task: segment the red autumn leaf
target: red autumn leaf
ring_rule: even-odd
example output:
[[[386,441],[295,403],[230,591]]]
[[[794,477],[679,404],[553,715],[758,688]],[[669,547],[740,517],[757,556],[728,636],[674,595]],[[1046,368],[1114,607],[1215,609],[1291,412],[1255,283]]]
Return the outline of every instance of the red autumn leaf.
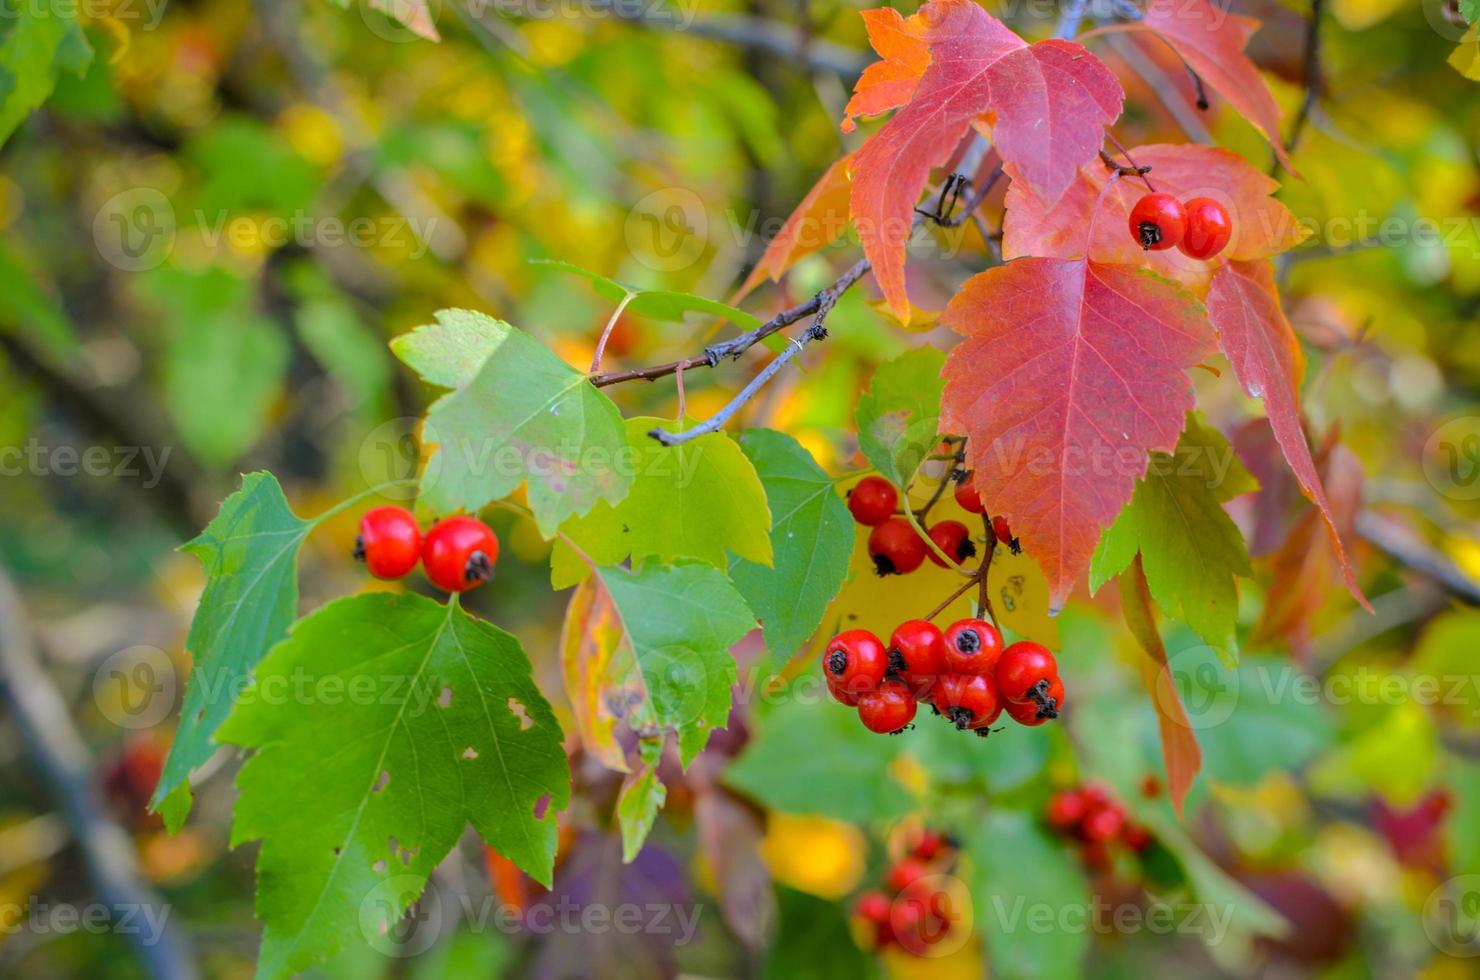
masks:
[[[1258,69],[1243,51],[1250,38],[1260,25],[1259,20],[1234,15],[1203,0],[1148,0],[1144,16],[1137,24],[1163,37],[1204,81],[1266,136],[1282,164],[1294,174],[1283,147],[1280,129],[1280,110]]]
[[[1061,603],[1086,571],[1102,529],[1114,520],[1147,468],[1149,450],[1173,451],[1194,398],[1186,372],[1215,346],[1203,309],[1189,293],[1169,281],[1136,267],[1028,257],[982,273],[967,281],[940,319],[967,339],[952,352],[945,367],[941,431],[967,434],[968,464],[976,471],[975,484],[992,512],[1005,515],[1019,540],[1044,570],[1054,603]]]
[[[996,151],[1050,204],[1072,183],[1079,165],[1092,158],[1103,144],[1103,128],[1119,116],[1124,96],[1118,81],[1103,63],[1076,44],[1056,39],[1030,45],[970,0],[933,0],[910,20],[929,46],[931,60],[906,104],[854,154],[851,215],[882,292],[898,318],[908,319],[909,305],[904,278],[905,250],[915,207],[934,167],[943,164],[974,125],[990,129]],[[869,94],[876,104],[889,101],[876,89]]]
[[[1157,628],[1150,590],[1139,554],[1130,569],[1118,579],[1123,612],[1127,625],[1148,657],[1142,673],[1157,715],[1169,795],[1179,816],[1182,816],[1184,800],[1201,766],[1201,751],[1170,667],[1166,650]]]
[[[880,114],[908,103],[931,60],[927,35],[929,5],[907,18],[892,8],[880,8],[861,11],[870,43],[883,60],[867,66],[855,84],[854,93],[846,107],[842,128],[845,133],[856,129],[855,117]]]
[[[1262,397],[1277,443],[1307,498],[1317,507],[1326,525],[1349,593],[1369,609],[1341,540],[1340,529],[1325,494],[1302,429],[1299,390],[1306,360],[1295,334],[1281,307],[1271,264],[1266,260],[1255,262],[1233,261],[1219,268],[1214,275],[1206,299],[1208,314],[1239,382],[1251,396]]]
[[[1045,205],[1024,182],[1014,179],[1007,192],[1003,247],[1006,258],[1028,255],[1074,258],[1084,255],[1086,225],[1091,213],[1096,214],[1089,257],[1097,261],[1143,265],[1163,275],[1198,288],[1207,282],[1213,264],[1187,257],[1176,249],[1145,252],[1128,232],[1129,211],[1148,189],[1140,179],[1120,178],[1105,192],[1111,172],[1100,164],[1086,166],[1055,205]],[[1233,220],[1233,237],[1219,257],[1248,260],[1268,258],[1294,247],[1310,233],[1283,204],[1269,196],[1280,184],[1227,149],[1190,144],[1140,146],[1127,151],[1136,164],[1153,168],[1148,175],[1154,188],[1183,200],[1209,196],[1223,203]]]
[[[848,168],[850,157],[845,156],[832,164],[798,205],[769,243],[759,262],[730,302],[736,302],[767,278],[776,281],[792,266],[806,256],[831,243],[843,234],[848,224],[849,192]]]

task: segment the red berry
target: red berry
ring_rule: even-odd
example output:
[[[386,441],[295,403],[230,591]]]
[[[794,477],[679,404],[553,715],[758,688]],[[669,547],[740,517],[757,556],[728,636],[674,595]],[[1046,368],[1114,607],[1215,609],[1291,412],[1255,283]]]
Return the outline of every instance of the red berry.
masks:
[[[1139,853],[1148,849],[1151,843],[1151,837],[1149,831],[1141,825],[1128,823],[1122,833],[1122,839],[1128,848]]]
[[[827,680],[827,687],[830,694],[834,699],[845,706],[856,707],[860,693],[847,689],[840,681],[836,681],[829,675],[824,674]]]
[[[964,619],[952,624],[944,633],[944,655],[946,667],[951,673],[992,676],[1003,652],[1003,640],[1000,631],[993,625],[982,619]]]
[[[940,678],[933,695],[933,702],[937,709],[960,730],[985,728],[996,720],[1001,712],[1001,704],[996,689],[987,677],[980,675],[946,674]]]
[[[857,523],[867,526],[876,526],[892,516],[898,505],[898,493],[895,487],[886,480],[877,476],[869,476],[859,481],[848,494],[847,505]]]
[[[1178,246],[1182,253],[1192,258],[1201,260],[1210,258],[1222,251],[1232,236],[1232,223],[1228,211],[1219,201],[1211,198],[1196,198],[1187,202],[1185,206],[1187,217],[1185,234]]]
[[[1159,797],[1162,791],[1162,785],[1160,780],[1155,774],[1149,773],[1143,777],[1140,787],[1141,794],[1146,798],[1151,799]]]
[[[937,523],[929,529],[928,534],[932,541],[958,564],[975,555],[977,550],[971,539],[969,529],[959,521],[948,520]],[[939,567],[948,567],[933,550],[928,550],[928,558]]]
[[[912,853],[915,858],[925,861],[931,861],[951,845],[944,834],[927,829],[922,832],[920,840],[913,849]]]
[[[434,585],[449,592],[462,592],[476,587],[490,579],[500,550],[497,537],[489,526],[472,516],[454,516],[438,522],[427,533],[422,544],[422,560],[426,574]]]
[[[901,682],[889,680],[880,685],[877,689],[860,695],[857,707],[860,719],[868,730],[882,734],[892,734],[903,730],[914,718],[917,708],[912,692]]]
[[[1142,197],[1131,210],[1129,218],[1129,227],[1132,238],[1145,250],[1165,250],[1176,246],[1182,239],[1187,229],[1188,215],[1183,205],[1178,199],[1167,193],[1151,193]]]
[[[892,866],[886,877],[885,884],[888,889],[897,893],[903,891],[915,882],[926,876],[929,872],[928,867],[920,861],[906,857]]]
[[[1003,651],[996,669],[997,687],[1002,697],[1010,702],[1022,702],[1030,699],[1030,691],[1039,690],[1038,685],[1042,683],[1044,691],[1057,673],[1057,663],[1051,652],[1044,646],[1028,641],[1021,641],[1013,644]]]
[[[878,637],[868,630],[855,629],[841,632],[829,642],[822,655],[824,674],[837,697],[839,689],[855,697],[876,690],[884,680],[888,665],[887,652]]]
[[[909,522],[902,517],[894,516],[876,526],[869,536],[868,550],[877,572],[881,576],[892,574],[906,574],[914,571],[922,564],[928,551],[926,544]]]
[[[985,512],[985,506],[974,485],[973,474],[968,474],[966,478],[957,484],[954,493],[957,504],[969,513],[980,514]]]
[[[855,907],[856,915],[870,922],[877,923],[888,922],[891,904],[889,898],[882,892],[876,890],[865,893],[859,897]]]
[[[1080,836],[1086,841],[1107,843],[1119,837],[1125,826],[1125,815],[1118,805],[1108,803],[1091,809],[1082,820],[1079,829]]]
[[[1046,819],[1051,826],[1060,831],[1069,832],[1075,830],[1087,811],[1088,805],[1084,796],[1079,792],[1072,790],[1056,792],[1050,799],[1046,808]]]
[[[398,579],[409,573],[420,559],[421,537],[419,525],[411,512],[399,506],[388,505],[373,508],[362,517],[354,553],[355,559],[364,561],[372,576],[383,579]]]
[[[1042,693],[1021,702],[1007,702],[1006,708],[1010,716],[1024,726],[1035,727],[1058,717],[1064,698],[1064,692],[1061,680],[1055,675],[1050,681],[1048,686]]]
[[[944,643],[941,631],[928,620],[908,620],[896,628],[890,638],[888,654],[890,671],[915,692],[917,697],[931,687],[938,676],[944,673]]]

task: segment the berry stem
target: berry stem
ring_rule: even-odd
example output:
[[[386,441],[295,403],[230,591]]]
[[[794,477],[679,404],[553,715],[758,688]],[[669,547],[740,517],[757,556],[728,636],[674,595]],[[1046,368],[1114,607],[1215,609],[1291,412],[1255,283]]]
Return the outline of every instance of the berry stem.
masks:
[[[922,618],[929,620],[933,620],[937,617],[957,599],[973,587],[980,580],[985,583],[985,576],[982,569],[977,570],[970,578],[954,591],[932,611]],[[990,555],[991,542],[988,543],[988,554]]]

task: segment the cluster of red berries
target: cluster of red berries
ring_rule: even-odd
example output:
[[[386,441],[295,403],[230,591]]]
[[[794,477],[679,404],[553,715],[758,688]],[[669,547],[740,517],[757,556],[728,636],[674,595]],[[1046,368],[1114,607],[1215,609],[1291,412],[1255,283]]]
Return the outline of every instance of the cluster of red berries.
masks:
[[[895,945],[911,954],[922,955],[950,934],[957,911],[951,893],[930,878],[948,872],[955,861],[956,845],[949,835],[926,829],[911,852],[891,865],[885,876],[884,890],[871,890],[860,895],[855,905],[855,913],[867,929],[869,945],[876,950]]]
[[[869,476],[860,481],[848,494],[848,507],[856,522],[872,529],[868,541],[869,555],[879,575],[907,574],[919,568],[927,558],[939,567],[947,567],[936,551],[930,548],[908,519],[898,513],[900,494],[893,485],[881,477]],[[939,550],[960,565],[978,553],[967,525],[955,520],[942,520],[930,526],[925,533]],[[985,509],[968,478],[956,486],[955,496],[959,504],[970,513],[983,514]],[[1000,542],[1018,553],[1019,547],[1004,518],[998,516],[992,520],[993,533]]]
[[[1229,242],[1232,232],[1232,221],[1226,208],[1216,199],[1201,197],[1184,202],[1167,193],[1151,193],[1142,197],[1133,207],[1129,216],[1130,234],[1144,250],[1164,250],[1176,246],[1183,254],[1198,260],[1208,259],[1220,252]]]
[[[1033,727],[1057,717],[1066,695],[1054,656],[1042,645],[1025,641],[1004,648],[1000,630],[984,620],[970,618],[957,621],[943,632],[928,620],[909,620],[895,629],[887,647],[870,630],[850,629],[832,638],[822,654],[824,676],[834,700],[857,709],[862,723],[873,732],[895,734],[907,729],[915,717],[918,702],[926,704],[961,730],[971,730],[984,737],[1004,710],[1017,722]]]
[[[1150,834],[1145,828],[1131,821],[1123,805],[1112,797],[1104,787],[1093,782],[1080,787],[1056,792],[1048,802],[1045,815],[1048,824],[1057,831],[1072,838],[1079,844],[1082,858],[1089,867],[1103,870],[1111,865],[1111,847],[1119,844],[1136,853],[1144,852],[1151,844]]]
[[[958,483],[954,492],[955,499],[960,506],[969,513],[982,514],[986,512],[985,504],[974,486],[973,473],[967,473]],[[999,543],[1010,548],[1014,555],[1019,554],[1021,550],[1018,540],[1012,533],[1008,521],[1001,514],[991,517],[991,526],[995,537]]]
[[[353,557],[365,563],[372,575],[382,579],[398,579],[410,573],[420,560],[428,578],[434,585],[448,592],[461,592],[477,587],[491,578],[499,550],[498,540],[492,529],[476,518],[462,515],[441,519],[423,536],[414,514],[402,507],[389,505],[371,509],[362,517]]]

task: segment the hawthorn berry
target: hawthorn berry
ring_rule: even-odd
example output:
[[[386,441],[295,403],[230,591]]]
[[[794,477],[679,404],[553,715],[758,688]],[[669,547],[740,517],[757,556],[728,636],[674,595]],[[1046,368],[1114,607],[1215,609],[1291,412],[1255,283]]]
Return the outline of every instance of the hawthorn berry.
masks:
[[[843,686],[842,682],[834,680],[831,676],[825,673],[828,690],[833,699],[848,707],[856,707],[860,693],[850,690]]]
[[[398,506],[388,505],[371,509],[362,517],[353,557],[364,562],[372,575],[382,579],[398,579],[409,573],[420,559],[422,541],[419,525],[410,511]]]
[[[848,492],[847,505],[856,522],[865,526],[877,526],[893,515],[898,505],[898,493],[895,487],[885,479],[877,476],[869,476],[861,480]]]
[[[977,514],[983,514],[986,508],[974,485],[973,474],[969,473],[966,477],[957,484],[954,491],[955,500],[966,512]]]
[[[865,920],[876,924],[887,922],[889,918],[891,904],[889,898],[882,892],[874,890],[865,893],[859,897],[855,907],[856,914]]]
[[[925,559],[928,549],[924,541],[907,520],[902,517],[893,516],[878,524],[869,535],[868,550],[877,572],[881,576],[893,574],[907,574],[918,569]]]
[[[1085,841],[1108,843],[1116,839],[1121,835],[1126,823],[1123,810],[1116,803],[1107,803],[1092,808],[1086,813],[1079,826],[1079,834]]]
[[[844,703],[850,703],[838,693],[853,695],[855,705],[859,696],[875,690],[884,682],[888,664],[888,656],[884,646],[877,636],[868,630],[856,629],[842,632],[831,639],[822,655],[824,673],[835,696]]]
[[[1057,663],[1051,652],[1045,646],[1029,641],[1021,641],[1013,644],[1003,651],[997,665],[995,675],[999,692],[1003,698],[1010,702],[1023,702],[1031,700],[1031,692],[1046,690],[1049,684],[1057,675]]]
[[[876,733],[889,734],[900,732],[912,721],[916,713],[916,702],[910,689],[900,681],[887,680],[874,690],[859,695],[857,707],[860,719],[866,728]]]
[[[953,559],[959,565],[976,554],[976,548],[971,538],[969,529],[959,521],[947,520],[936,523],[928,531],[928,535],[938,548]],[[948,567],[933,550],[928,550],[928,558],[939,567]]]
[[[888,871],[885,882],[887,888],[897,893],[903,891],[929,873],[929,869],[922,861],[911,858],[905,858],[895,863]]]
[[[1187,228],[1188,216],[1186,208],[1178,199],[1168,193],[1149,193],[1141,198],[1133,207],[1129,216],[1129,230],[1134,240],[1146,251],[1171,249],[1182,240]]]
[[[912,850],[912,855],[919,860],[931,861],[952,845],[946,835],[926,828]]]
[[[993,533],[998,542],[1009,548],[1012,554],[1016,555],[1021,553],[1021,547],[1017,538],[1012,534],[1010,526],[1005,517],[998,515],[992,518],[992,525]]]
[[[1140,853],[1148,849],[1151,843],[1151,837],[1149,831],[1141,825],[1128,823],[1122,833],[1122,839],[1126,846],[1133,851]]]
[[[500,550],[497,537],[490,527],[475,517],[460,515],[441,520],[428,531],[422,542],[422,560],[427,576],[434,585],[449,592],[462,592],[476,587],[490,579]]]
[[[948,671],[958,674],[993,676],[1003,650],[1003,640],[1000,631],[992,624],[980,619],[971,618],[958,621],[950,625],[944,634],[944,660]]]
[[[1000,715],[1002,707],[997,691],[990,680],[983,675],[947,674],[940,678],[933,693],[933,702],[936,708],[960,730],[982,729],[994,722]]]
[[[1074,831],[1088,810],[1088,803],[1080,792],[1071,789],[1057,792],[1050,798],[1046,807],[1045,816],[1050,826],[1062,832]]]
[[[938,627],[926,620],[915,619],[904,622],[895,629],[889,640],[888,661],[890,673],[911,688],[917,696],[928,690],[945,670],[944,661],[944,639]]]
[[[1185,235],[1177,246],[1182,253],[1194,259],[1205,260],[1219,253],[1230,242],[1232,231],[1232,221],[1226,208],[1218,200],[1202,197],[1188,201],[1185,206],[1187,218]]]

